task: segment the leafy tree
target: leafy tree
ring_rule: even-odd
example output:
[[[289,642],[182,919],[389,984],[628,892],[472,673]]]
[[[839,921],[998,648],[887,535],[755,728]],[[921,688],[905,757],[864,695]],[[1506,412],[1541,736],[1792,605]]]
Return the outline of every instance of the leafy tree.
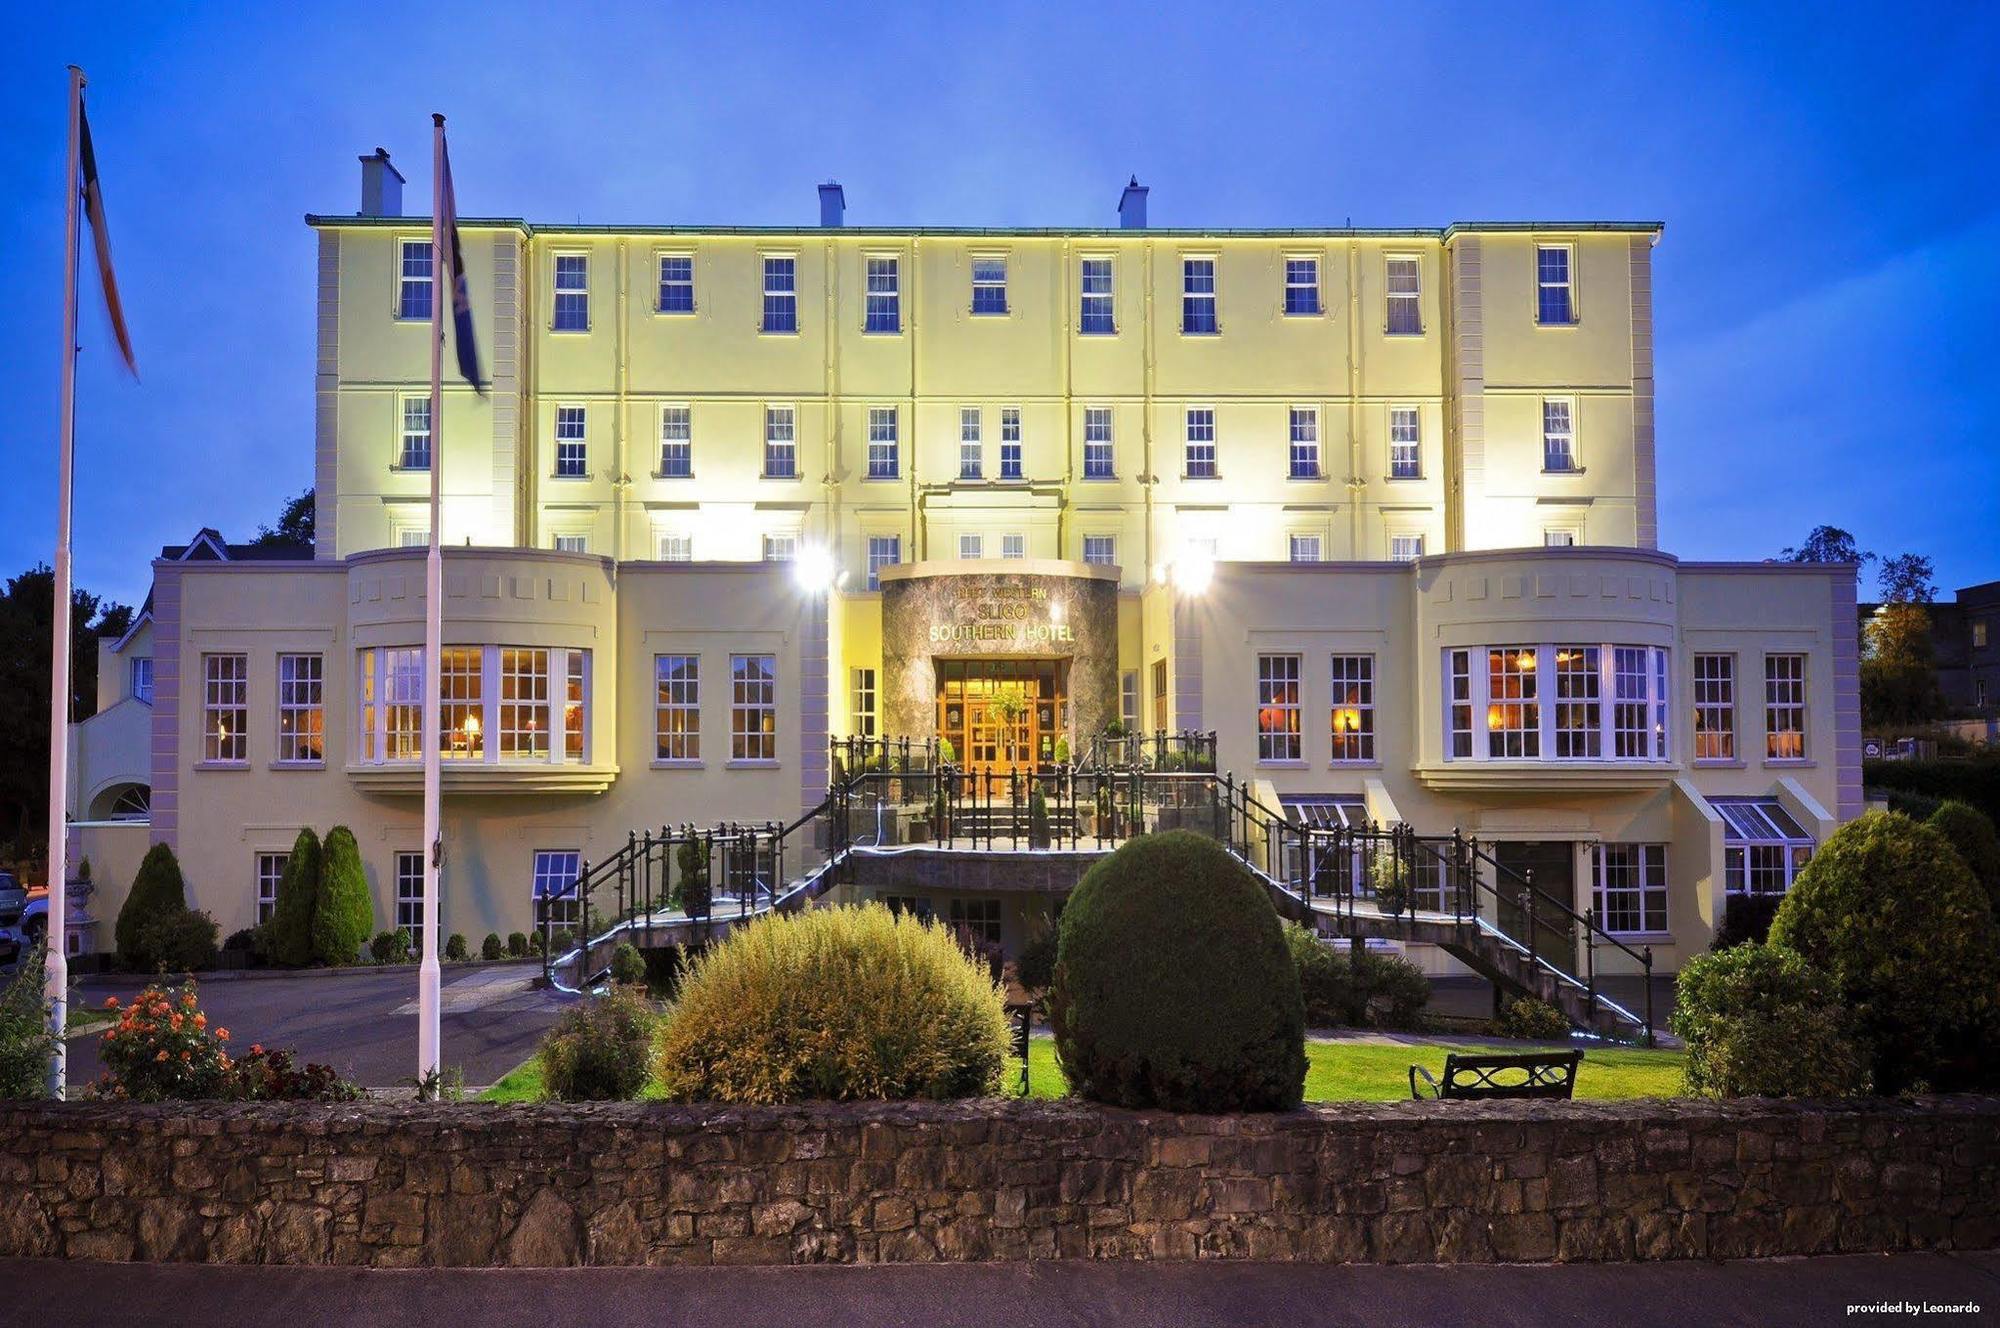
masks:
[[[324,840],[319,894],[312,921],[312,949],[315,960],[332,965],[352,965],[374,929],[373,904],[355,836],[346,826],[335,826]]]
[[[1934,566],[1932,558],[1912,553],[1905,553],[1882,558],[1877,575],[1882,601],[1893,604],[1928,604],[1935,601],[1938,588],[1933,584]]]
[[[187,910],[184,879],[173,850],[164,843],[156,843],[147,851],[115,923],[115,942],[120,955],[131,967],[144,969],[150,958],[145,949],[145,936],[152,924],[168,919]]]
[[[260,525],[257,536],[250,542],[253,547],[271,547],[301,545],[311,549],[315,542],[316,514],[315,491],[309,487],[305,492],[287,501],[275,526]]]
[[[1837,527],[1822,525],[1814,528],[1800,546],[1785,548],[1780,555],[1780,561],[1803,563],[1844,563],[1865,564],[1874,560],[1876,556],[1860,549],[1850,533]]]
[[[299,830],[278,884],[274,913],[267,927],[264,948],[267,958],[279,964],[297,966],[309,964],[313,957],[313,926],[322,875],[322,846],[316,833],[309,827]]]

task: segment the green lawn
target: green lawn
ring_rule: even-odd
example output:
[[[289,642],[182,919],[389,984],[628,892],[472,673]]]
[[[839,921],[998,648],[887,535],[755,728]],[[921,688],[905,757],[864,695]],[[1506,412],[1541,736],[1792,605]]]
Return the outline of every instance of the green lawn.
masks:
[[[1415,1062],[1440,1076],[1448,1051],[1514,1051],[1520,1048],[1499,1045],[1458,1047],[1439,1044],[1409,1045],[1344,1042],[1308,1044],[1307,1101],[1394,1101],[1408,1098],[1408,1067]],[[1577,1084],[1577,1098],[1616,1099],[1677,1096],[1681,1092],[1682,1056],[1679,1052],[1610,1047],[1586,1049]],[[1053,1099],[1067,1092],[1050,1037],[1038,1035],[1030,1044],[1030,1095]],[[480,1100],[494,1102],[534,1101],[543,1094],[539,1061],[529,1059],[480,1096]],[[1010,1066],[1009,1087],[1018,1083],[1018,1065]]]

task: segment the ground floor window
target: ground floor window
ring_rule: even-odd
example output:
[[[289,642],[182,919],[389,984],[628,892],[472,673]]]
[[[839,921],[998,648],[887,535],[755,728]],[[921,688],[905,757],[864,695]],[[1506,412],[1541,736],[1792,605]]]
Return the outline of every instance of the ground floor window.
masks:
[[[534,856],[533,887],[534,917],[538,926],[545,922],[557,927],[574,927],[581,916],[579,891],[575,888],[581,862],[580,850],[538,850]]]
[[[258,853],[256,857],[256,923],[261,926],[269,922],[275,913],[279,883],[285,870],[289,855],[285,853]]]
[[[853,732],[857,737],[872,738],[877,734],[877,693],[876,670],[872,668],[856,668],[852,670],[853,688]]]
[[[932,909],[929,900],[919,896],[898,894],[879,895],[879,901],[894,914],[900,916],[909,916],[926,921],[932,917]]]
[[[1140,695],[1139,674],[1137,670],[1126,670],[1121,673],[1121,697],[1120,718],[1123,729],[1128,733],[1137,731],[1140,718]]]
[[[1667,894],[1664,845],[1613,843],[1593,846],[1592,867],[1597,921],[1610,933],[1661,933],[1667,931]]]
[[[953,898],[949,906],[948,919],[954,931],[975,941],[997,945],[1002,939],[1001,902],[998,898],[971,899]]]
[[[404,933],[414,951],[421,943],[425,866],[424,855],[417,851],[406,851],[395,854],[394,869],[395,896],[394,909],[395,926]]]
[[[1727,894],[1777,896],[1788,892],[1798,872],[1810,859],[1815,845],[1811,837],[1774,797],[1739,799],[1711,799],[1711,805],[1724,821],[1725,878]]]

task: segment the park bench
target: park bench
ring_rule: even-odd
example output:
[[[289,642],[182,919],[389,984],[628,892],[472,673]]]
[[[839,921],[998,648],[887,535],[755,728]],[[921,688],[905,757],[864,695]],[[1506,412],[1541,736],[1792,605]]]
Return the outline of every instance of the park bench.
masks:
[[[1511,1054],[1448,1054],[1441,1082],[1422,1066],[1412,1064],[1408,1073],[1413,1099],[1422,1100],[1427,1096],[1436,1099],[1572,1099],[1577,1070],[1583,1055],[1581,1050]],[[1428,1090],[1419,1085],[1419,1076]]]

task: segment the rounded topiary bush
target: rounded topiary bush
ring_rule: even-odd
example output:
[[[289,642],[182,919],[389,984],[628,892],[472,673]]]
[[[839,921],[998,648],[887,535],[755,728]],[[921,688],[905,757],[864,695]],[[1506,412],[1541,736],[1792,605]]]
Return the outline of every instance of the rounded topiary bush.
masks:
[[[1252,875],[1214,840],[1185,830],[1139,836],[1090,868],[1074,891],[1061,917],[1057,962],[1048,1005],[1058,1056],[1074,1092],[1115,1105],[1209,1112],[1290,1108],[1301,1102],[1305,1072],[1304,1012],[1298,971],[1269,897]]]
[[[610,964],[610,973],[614,982],[625,985],[644,985],[647,974],[645,959],[639,950],[629,942],[621,942],[614,949]]]
[[[155,843],[147,851],[137,872],[131,889],[118,914],[115,925],[115,943],[120,956],[128,966],[141,971],[151,971],[152,962],[144,947],[144,934],[154,923],[166,920],[187,910],[184,878],[173,850],[165,843]]]
[[[336,826],[327,834],[323,846],[320,883],[311,923],[313,959],[328,965],[345,965],[354,963],[374,928],[373,904],[356,838],[346,826]]]
[[[277,886],[274,912],[266,927],[266,958],[279,965],[303,966],[313,962],[313,919],[316,909],[322,871],[322,844],[317,834],[308,826],[300,830],[295,839]]]
[[[946,1099],[999,1093],[1009,1055],[1009,1033],[1001,992],[984,966],[963,953],[944,928],[873,905],[812,908],[798,915],[762,917],[691,962],[657,1039],[655,1075],[668,1099],[768,1103],[813,1099]]]
[[[655,1013],[640,993],[622,986],[601,997],[584,1000],[566,1010],[541,1045],[540,1058],[546,1094],[560,1101],[626,1100],[637,1096],[647,1079],[649,1046],[656,1021]]]
[[[1953,799],[1942,802],[1925,822],[1944,837],[1959,855],[1986,894],[1993,912],[2000,915],[2000,832],[1985,813],[1963,801]]]
[[[2000,995],[2000,938],[1987,900],[1959,855],[1940,833],[1897,813],[1877,812],[1858,817],[1829,838],[1799,874],[1770,927],[1769,944],[1794,950],[1829,977],[1870,1057],[1876,1090],[1892,1094],[1923,1083],[1940,1090],[1957,1087],[1974,1067],[1960,1065],[1960,1052],[1977,1045],[1994,1019],[1996,995]]]
[[[1685,1043],[1684,1081],[1690,1095],[1714,1097],[1765,1096],[1831,1097],[1867,1091],[1868,1069],[1860,1048],[1848,1034],[1846,1014],[1830,979],[1791,950],[1753,943],[1745,943],[1691,958],[1679,975],[1671,1031]]]
[[[506,957],[507,951],[497,933],[489,932],[481,943],[480,958],[486,961],[496,961]]]
[[[139,945],[152,971],[173,973],[185,973],[210,969],[217,963],[219,924],[205,911],[183,909],[152,920],[140,932]]]

